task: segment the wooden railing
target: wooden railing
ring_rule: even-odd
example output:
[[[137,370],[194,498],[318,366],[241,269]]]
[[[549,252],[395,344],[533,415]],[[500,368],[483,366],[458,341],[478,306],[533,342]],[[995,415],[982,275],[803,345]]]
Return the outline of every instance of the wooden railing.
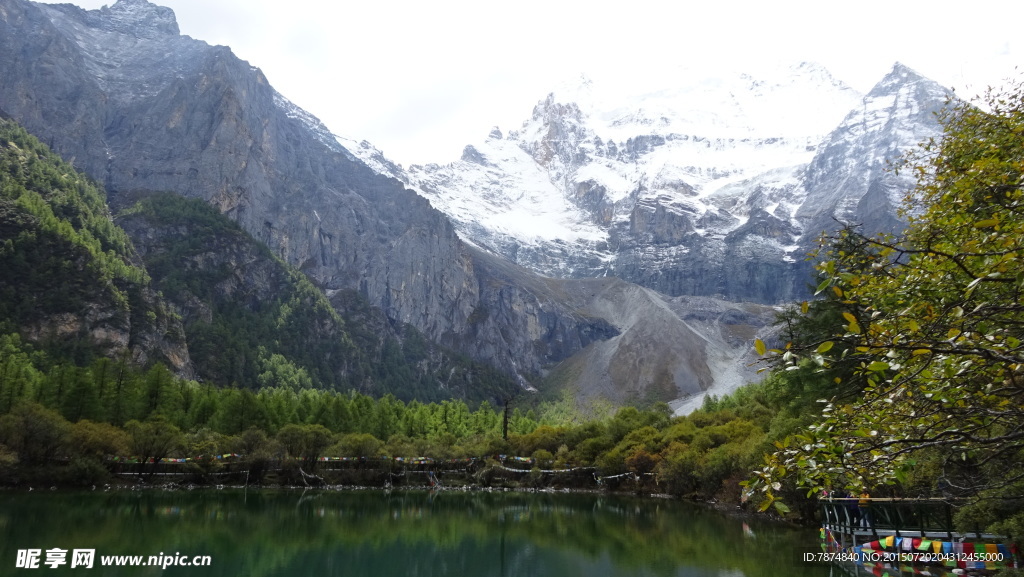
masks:
[[[898,537],[903,536],[953,539],[968,538],[981,539],[995,537],[977,530],[961,535],[953,525],[954,504],[944,499],[851,498],[828,498],[820,499],[823,526],[832,531],[848,535],[865,536],[894,535]]]

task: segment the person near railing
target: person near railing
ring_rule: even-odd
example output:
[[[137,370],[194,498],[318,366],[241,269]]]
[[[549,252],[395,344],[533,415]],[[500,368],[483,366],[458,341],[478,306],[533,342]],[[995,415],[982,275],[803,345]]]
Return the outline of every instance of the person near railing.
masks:
[[[852,499],[850,493],[843,489],[840,489],[833,492],[833,498],[839,501],[838,506],[834,509],[838,518],[844,510],[848,519],[837,518],[836,521],[845,525],[848,520],[850,528],[859,526],[861,512],[856,500]]]
[[[871,501],[870,495],[866,490],[859,495],[859,498],[857,504],[859,512],[859,518],[864,528],[872,528]]]

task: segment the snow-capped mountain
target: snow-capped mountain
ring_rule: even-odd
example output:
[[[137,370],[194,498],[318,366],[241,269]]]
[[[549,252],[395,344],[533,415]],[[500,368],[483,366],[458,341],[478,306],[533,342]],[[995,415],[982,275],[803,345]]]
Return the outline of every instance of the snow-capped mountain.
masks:
[[[125,205],[153,191],[169,191],[210,202],[286,262],[303,271],[342,307],[356,295],[396,327],[414,326],[428,339],[495,367],[527,386],[556,384],[573,391],[578,399],[601,398],[617,403],[688,398],[694,403],[706,391],[719,394],[747,381],[753,337],[765,338],[774,308],[740,301],[778,302],[792,298],[807,283],[799,257],[815,223],[836,214],[854,219],[889,210],[902,185],[880,171],[885,159],[929,133],[927,113],[942,91],[901,66],[863,98],[812,64],[755,75],[679,71],[650,81],[657,86],[613,86],[577,81],[542,100],[519,130],[493,133],[450,165],[400,168],[367,143],[339,142],[324,125],[273,89],[262,72],[224,48],[180,35],[171,11],[142,0],[119,0],[109,8],[87,11],[71,5],[0,0],[0,109],[104,185],[111,203]],[[382,175],[396,177],[417,187],[420,196]],[[721,295],[733,301],[686,295]]]
[[[910,185],[885,173],[886,163],[939,131],[932,113],[944,104],[948,91],[899,64],[867,95],[860,94],[816,64],[806,63],[757,73],[680,71],[657,80],[661,88],[640,87],[627,91],[583,78],[548,94],[519,129],[504,134],[495,128],[483,142],[466,147],[461,159],[446,165],[411,166],[407,171],[385,161],[371,146],[357,147],[352,151],[382,171],[408,183],[453,220],[462,238],[550,277],[580,278],[614,275],[670,295],[718,296],[738,301],[781,302],[801,297],[809,280],[804,256],[822,229],[835,228],[834,217],[880,229],[896,226],[894,206]]]
[[[618,279],[548,279],[461,241],[449,220],[422,197],[385,175],[400,170],[369,145],[338,141],[322,123],[274,89],[260,70],[227,49],[181,35],[171,10],[143,0],[121,0],[102,10],[84,10],[70,4],[39,4],[25,0],[0,0],[0,116],[13,118],[103,185],[113,206],[127,206],[156,190],[204,200],[233,220],[280,259],[300,270],[324,290],[340,313],[366,328],[367,342],[388,346],[410,327],[438,345],[490,365],[525,386],[544,387],[543,377],[587,349],[586,372],[561,372],[559,382],[584,398],[602,398],[618,404],[634,399],[670,400],[745,379],[737,370],[727,379],[711,368],[732,358],[737,368],[748,365],[749,340],[765,326],[771,309],[705,299],[672,299]],[[207,263],[244,263],[243,270],[232,269],[224,291],[245,294],[238,283],[275,284],[264,274],[251,275],[247,256],[210,245]],[[183,232],[136,227],[148,247],[161,242],[161,235]],[[431,384],[437,391],[457,390],[451,373]],[[425,374],[444,374],[436,357],[419,363]],[[487,371],[475,371],[470,387],[491,388]],[[370,355],[350,364],[355,371],[382,360]]]
[[[890,231],[900,226],[896,216],[896,209],[902,206],[904,196],[915,184],[914,175],[897,175],[891,170],[892,164],[921,143],[940,134],[936,114],[952,95],[951,91],[901,65],[896,65],[891,73],[881,80],[819,147],[813,160],[803,172],[801,184],[806,194],[805,200],[795,214],[809,236],[832,225],[833,217],[846,222],[862,223],[871,231]]]

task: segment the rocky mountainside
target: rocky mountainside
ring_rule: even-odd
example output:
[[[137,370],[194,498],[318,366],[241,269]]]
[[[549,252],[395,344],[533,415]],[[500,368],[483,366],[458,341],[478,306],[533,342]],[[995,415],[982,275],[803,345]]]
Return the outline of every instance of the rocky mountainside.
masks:
[[[836,229],[835,219],[863,225],[871,231],[898,228],[895,208],[913,183],[886,173],[887,163],[939,131],[934,114],[951,93],[899,64],[866,95],[860,95],[817,65],[806,63],[753,76],[745,73],[681,74],[658,80],[666,86],[608,99],[612,88],[587,81],[553,92],[540,102],[520,129],[504,134],[495,128],[484,142],[466,147],[461,159],[446,165],[411,166],[407,171],[387,162],[368,145],[354,151],[369,163],[420,191],[452,219],[463,238],[542,274],[565,278],[616,276],[669,295],[715,296],[737,301],[780,303],[806,297],[810,267],[803,259],[823,230]]]
[[[766,322],[764,315],[739,316],[724,302],[706,326],[689,322],[690,313],[664,314],[680,303],[620,281],[559,280],[547,279],[460,240],[448,218],[421,196],[379,170],[384,158],[362,160],[337,142],[320,122],[275,91],[258,69],[232,55],[231,50],[180,35],[171,11],[140,0],[122,0],[103,10],[86,11],[71,5],[42,5],[22,0],[0,0],[0,106],[61,154],[105,186],[110,204],[122,208],[149,194],[163,190],[206,201],[271,249],[274,255],[305,273],[342,314],[378,318],[375,313],[346,310],[353,302],[367,303],[394,327],[409,325],[433,341],[489,363],[527,386],[582,351],[602,347],[583,372],[559,371],[559,384],[613,399],[669,400],[717,384],[708,354],[720,355],[719,344],[729,344],[728,354],[747,354],[750,343],[720,336],[750,332]],[[132,228],[147,251],[164,243],[132,223]],[[665,330],[639,326],[658,316]],[[685,334],[690,347],[682,352],[674,337]],[[615,282],[615,291],[597,290],[601,282]],[[231,260],[203,257],[211,262]]]
[[[518,386],[494,369],[427,341],[414,327],[390,321],[354,291],[335,291],[331,299],[293,268],[272,255],[269,249],[205,202],[165,193],[148,195],[117,215],[116,222],[130,237],[152,279],[152,284],[175,308],[181,318],[196,376],[206,382],[228,385],[234,383],[254,387],[325,388],[381,396],[389,393],[403,400],[441,400],[449,398],[496,401],[508,397]]]
[[[337,292],[331,301],[302,274],[273,255],[269,249],[204,201],[166,193],[147,194],[113,217],[101,190],[0,111],[0,271],[0,341],[0,367],[17,372],[8,356],[25,350],[42,365],[72,364],[96,368],[113,359],[121,372],[147,368],[154,375],[177,375],[223,386],[333,389],[382,396],[389,393],[401,399],[495,401],[507,398],[520,388],[505,374],[424,339],[414,327],[392,322],[353,291]],[[32,386],[28,375],[19,387]]]
[[[469,317],[481,301],[501,299],[476,277],[474,255],[459,241],[447,219],[424,199],[392,179],[378,175],[333,140],[323,125],[276,93],[259,70],[236,58],[229,50],[179,35],[169,11],[142,0],[122,0],[103,10],[85,11],[71,5],[39,5],[19,0],[1,0],[0,5],[0,105],[27,128],[106,186],[113,205],[144,191],[170,191],[208,201],[273,250],[279,257],[306,273],[324,290],[357,290],[392,319],[414,325],[434,341],[453,346],[513,372],[515,364],[532,375],[551,354],[545,348],[545,332],[507,332],[492,339],[503,344],[490,355],[474,346],[477,340],[469,336]],[[591,328],[570,316],[557,326],[567,342]],[[526,317],[538,314],[538,302],[507,313]]]

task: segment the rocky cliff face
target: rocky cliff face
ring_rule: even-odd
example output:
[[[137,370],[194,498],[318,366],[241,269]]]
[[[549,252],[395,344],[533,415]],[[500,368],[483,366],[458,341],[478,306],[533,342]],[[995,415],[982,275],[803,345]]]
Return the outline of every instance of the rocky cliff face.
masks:
[[[233,56],[229,50],[177,35],[177,28],[167,23],[167,10],[140,0],[122,0],[106,11],[86,12],[69,5],[35,5],[24,2],[4,1],[4,38],[9,45],[2,63],[4,76],[3,103],[9,113],[107,186],[113,202],[136,191],[171,191],[208,200],[274,249],[281,257],[297,265],[329,289],[364,284],[367,292],[387,300],[389,288],[403,285],[417,262],[442,264],[447,271],[459,270],[458,244],[443,216],[429,208],[428,203],[394,182],[378,176],[324,135],[325,129],[270,88],[261,72]],[[426,234],[437,238],[437,243],[415,243],[424,251],[403,262],[385,264],[368,256],[390,250],[397,257],[403,253],[403,245]],[[82,112],[53,117],[68,104]],[[53,74],[30,74],[27,69],[49,71]],[[399,308],[406,299],[392,299]],[[54,90],[54,80],[66,88]],[[20,56],[32,52],[32,61]]]
[[[559,360],[608,330],[605,321],[566,314],[565,307],[547,305],[544,296],[494,277],[490,259],[463,245],[446,217],[400,183],[377,173],[336,142],[324,126],[272,89],[260,71],[235,57],[229,50],[179,35],[170,12],[143,0],[121,0],[104,11],[85,11],[69,5],[39,5],[19,0],[0,1],[0,106],[106,187],[113,205],[121,206],[141,193],[164,190],[208,201],[328,291],[356,290],[396,322],[414,325],[433,340],[492,363],[513,374],[536,376],[547,362]]]
[[[182,320],[197,378],[219,384],[299,386],[352,390],[376,396],[390,393],[403,400],[439,400],[454,397],[477,401],[505,399],[517,386],[506,376],[425,340],[415,328],[392,321],[353,290],[329,291],[330,300],[305,277],[271,254],[270,250],[203,201],[165,193],[146,196],[118,215],[116,223],[128,234],[152,277],[152,286],[174,305]]]
[[[763,76],[687,77],[682,87],[638,94],[631,100],[602,103],[601,88],[587,82],[561,90],[541,101],[521,128],[506,135],[495,129],[484,142],[467,148],[462,158],[448,165],[413,166],[407,171],[383,165],[378,168],[410,183],[453,219],[462,237],[543,274],[567,278],[614,275],[669,295],[717,296],[731,300],[779,303],[806,297],[810,267],[803,258],[821,232],[837,228],[835,220],[863,224],[870,232],[900,227],[895,208],[913,183],[886,173],[887,163],[939,131],[933,114],[950,93],[899,64],[866,97],[854,92],[816,65],[805,64]],[[369,157],[368,148],[356,152]]]

